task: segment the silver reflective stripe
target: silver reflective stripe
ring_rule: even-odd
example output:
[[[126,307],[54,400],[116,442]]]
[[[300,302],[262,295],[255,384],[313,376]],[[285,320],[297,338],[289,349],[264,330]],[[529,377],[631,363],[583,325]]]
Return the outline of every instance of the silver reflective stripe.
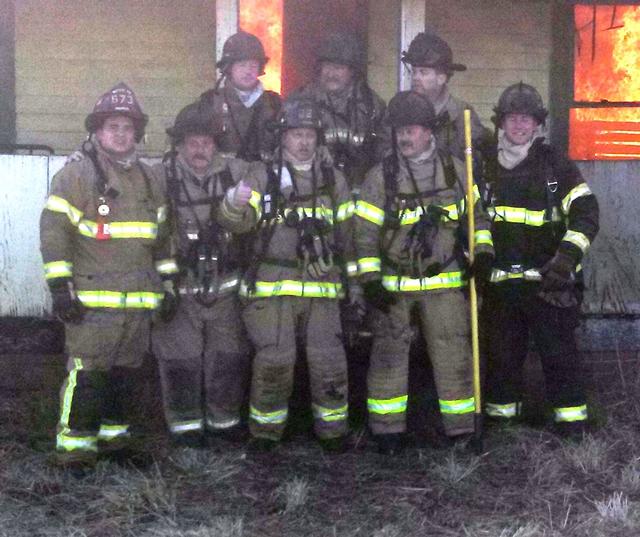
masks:
[[[201,431],[203,427],[203,419],[193,420],[174,422],[169,425],[169,429],[171,433],[178,434],[193,431]]]
[[[487,415],[492,417],[507,418],[517,417],[520,413],[521,402],[515,402],[513,403],[502,404],[490,403],[486,403],[485,411]]]
[[[207,418],[206,423],[207,427],[211,429],[220,430],[228,429],[237,425],[240,423],[240,419],[236,418],[224,421],[215,421],[211,418]]]
[[[130,435],[128,429],[129,425],[109,425],[101,424],[100,429],[98,433],[98,440],[104,440],[111,439]]]
[[[320,420],[329,422],[340,421],[347,419],[348,406],[345,405],[336,409],[332,409],[315,404],[312,405],[313,414],[315,418]]]

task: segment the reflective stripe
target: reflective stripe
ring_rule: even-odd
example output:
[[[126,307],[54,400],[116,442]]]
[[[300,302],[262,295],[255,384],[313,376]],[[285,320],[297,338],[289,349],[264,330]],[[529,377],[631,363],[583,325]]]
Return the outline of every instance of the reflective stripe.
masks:
[[[523,208],[504,206],[500,206],[496,207],[490,207],[488,210],[489,215],[497,221],[502,221],[512,223],[518,223],[536,227],[541,226],[548,222],[545,219],[545,210],[535,211]]]
[[[355,204],[353,201],[349,201],[343,203],[339,205],[336,211],[336,218],[337,222],[341,222],[346,220],[352,217],[355,213]]]
[[[175,434],[179,434],[194,431],[201,431],[203,428],[203,421],[201,418],[196,420],[191,420],[179,421],[173,422],[169,424],[169,429],[171,433]]]
[[[439,402],[440,410],[442,414],[453,414],[458,415],[470,413],[473,413],[475,409],[475,401],[474,397],[458,400],[444,400],[440,399]]]
[[[563,212],[566,216],[569,212],[571,205],[577,198],[585,196],[592,195],[591,191],[587,184],[583,182],[572,189],[563,199],[561,204]]]
[[[560,407],[554,408],[555,422],[569,422],[582,421],[587,420],[588,416],[586,403],[585,405],[582,405],[574,407]]]
[[[316,298],[343,298],[342,287],[341,283],[325,282],[306,282],[291,280],[282,280],[274,282],[258,281],[255,285],[255,291],[250,294],[246,282],[242,282],[240,286],[240,295],[250,297],[292,296]]]
[[[72,205],[66,200],[58,196],[50,195],[45,204],[45,208],[51,211],[66,214],[71,222],[74,226],[78,225],[84,213]]]
[[[475,239],[475,245],[479,245],[483,244],[493,246],[492,233],[488,230],[477,230],[474,235]]]
[[[259,423],[265,425],[274,424],[276,425],[285,423],[287,419],[288,413],[288,409],[285,409],[268,413],[264,413],[258,410],[254,406],[250,406],[250,418]]]
[[[588,250],[591,243],[587,236],[580,232],[569,230],[568,229],[562,239],[563,240],[571,243],[578,247],[585,255]]]
[[[312,405],[313,414],[315,418],[323,421],[328,422],[342,421],[347,419],[348,413],[348,405],[345,405],[336,409],[332,409],[315,404]]]
[[[387,290],[395,292],[406,292],[427,290],[464,287],[467,283],[463,276],[461,271],[448,272],[442,273],[435,276],[416,279],[402,276],[388,275],[383,276],[383,285]]]
[[[151,292],[122,292],[114,291],[84,290],[77,292],[78,297],[85,306],[96,308],[121,308],[144,309],[154,309],[158,307],[164,294]]]
[[[130,436],[128,429],[129,425],[124,424],[112,425],[101,424],[100,429],[98,433],[98,440],[110,440],[121,437]]]
[[[179,272],[178,265],[174,259],[163,259],[155,262],[155,267],[157,272],[161,274],[174,274]]]
[[[502,404],[490,403],[486,403],[485,411],[488,416],[502,418],[512,418],[520,415],[521,409],[521,402],[515,402],[513,403]]]
[[[369,203],[362,200],[358,200],[355,205],[355,214],[368,221],[380,226],[382,226],[384,222],[385,216],[384,210],[381,209],[374,205]]]
[[[63,277],[71,277],[72,273],[73,263],[66,261],[55,261],[44,264],[45,278],[46,280]]]
[[[231,277],[230,279],[223,281],[216,289],[213,285],[209,287],[208,293],[216,293],[220,294],[226,292],[234,290],[237,288],[240,281],[237,277]],[[191,287],[179,286],[179,294],[184,295],[196,294],[205,292],[203,286],[197,287]]]
[[[239,418],[237,418],[224,421],[215,421],[211,418],[207,418],[206,423],[207,427],[211,429],[219,430],[223,430],[228,429],[237,425],[241,422]]]
[[[57,435],[56,446],[57,450],[72,451],[77,450],[97,452],[97,436],[71,436],[67,433],[62,432]]]
[[[162,223],[166,221],[168,212],[167,211],[167,207],[165,206],[159,206],[157,210],[157,222],[158,224]]]
[[[258,221],[262,215],[262,197],[260,193],[254,190],[252,190],[251,196],[249,200],[249,205],[255,210]]]
[[[157,223],[149,222],[111,222],[107,224],[109,233],[112,239],[128,239],[133,238],[154,239],[157,237],[158,227]],[[78,225],[78,230],[81,235],[91,238],[95,238],[98,233],[98,223],[83,219]]]
[[[388,399],[379,399],[367,398],[367,405],[369,412],[382,415],[402,413],[406,412],[408,398],[407,394],[399,397]]]
[[[358,274],[359,270],[358,266],[358,262],[354,261],[350,261],[346,263],[347,276],[355,276]]]
[[[369,257],[365,258],[358,259],[358,273],[363,274],[371,272],[379,272],[381,269],[381,261],[379,257]]]
[[[520,270],[509,272],[499,269],[493,267],[490,279],[491,282],[500,282],[515,279],[522,279],[528,281],[541,281],[542,277],[538,269],[528,269],[524,271]]]

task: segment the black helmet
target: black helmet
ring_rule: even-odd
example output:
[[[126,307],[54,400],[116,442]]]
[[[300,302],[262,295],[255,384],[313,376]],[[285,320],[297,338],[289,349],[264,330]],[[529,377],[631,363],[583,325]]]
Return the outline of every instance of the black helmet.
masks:
[[[264,67],[269,59],[266,55],[264,48],[260,40],[254,35],[243,31],[239,31],[228,38],[223,45],[223,49],[222,56],[217,63],[217,67],[223,72],[235,62],[246,60],[257,60],[260,64],[261,74],[264,74]]]
[[[177,115],[173,126],[166,129],[167,134],[170,136],[174,144],[179,144],[184,141],[185,137],[189,135],[206,135],[215,138],[219,133],[217,128],[218,124],[210,107],[206,106],[200,101],[196,101],[184,107]]]
[[[427,97],[418,93],[411,91],[400,91],[390,101],[387,108],[389,120],[392,127],[396,129],[402,127],[412,125],[420,125],[431,130],[434,125],[436,117],[435,110],[432,104]]]
[[[417,67],[430,67],[441,71],[450,74],[454,71],[466,71],[466,66],[461,64],[453,63],[453,56],[452,51],[447,42],[435,35],[422,32],[418,34],[410,43],[408,51],[403,51],[401,61],[406,64]]]
[[[500,96],[497,106],[493,108],[495,115],[491,118],[496,126],[500,127],[505,116],[510,113],[528,114],[535,118],[541,124],[544,126],[548,112],[544,107],[542,98],[538,91],[531,85],[521,82],[507,87]]]
[[[304,96],[293,95],[287,99],[284,103],[278,119],[278,127],[282,130],[297,128],[309,128],[322,131],[322,121],[319,108],[315,101],[311,98]]]
[[[317,56],[318,62],[325,61],[349,66],[356,71],[362,71],[365,63],[362,47],[358,39],[353,34],[347,33],[335,33],[330,35],[324,40],[319,49]]]

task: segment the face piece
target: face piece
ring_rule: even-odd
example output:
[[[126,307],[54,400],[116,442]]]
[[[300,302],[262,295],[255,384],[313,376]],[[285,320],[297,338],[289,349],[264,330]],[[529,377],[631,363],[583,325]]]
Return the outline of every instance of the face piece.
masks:
[[[432,101],[438,98],[447,82],[447,75],[430,67],[411,66],[410,70],[411,76],[411,90],[427,97]]]
[[[396,131],[397,147],[401,154],[406,158],[413,158],[417,157],[426,151],[429,147],[431,143],[432,134],[431,130],[419,125],[407,125],[409,126],[398,127]]]
[[[135,144],[136,132],[133,121],[130,117],[119,115],[108,117],[96,132],[95,135],[102,148],[107,152],[116,157],[125,157],[132,153],[135,148]]]
[[[506,138],[514,145],[524,145],[531,141],[539,125],[538,121],[532,116],[528,114],[514,113],[509,113],[505,115],[502,125]]]
[[[231,66],[229,72],[229,79],[232,85],[237,89],[241,91],[249,91],[254,89],[258,83],[258,77],[261,71],[260,61],[249,59],[234,62]]]
[[[303,162],[311,160],[314,156],[317,145],[317,133],[315,129],[303,127],[288,129],[284,132],[282,139],[283,148],[292,156],[299,161]]]
[[[211,165],[216,149],[215,143],[213,137],[207,135],[195,134],[188,134],[183,141],[177,148],[180,155],[189,166],[197,175],[201,175],[205,174]]]
[[[354,76],[352,68],[347,65],[325,61],[323,61],[320,66],[319,83],[323,90],[329,93],[338,93],[343,91],[352,83]]]

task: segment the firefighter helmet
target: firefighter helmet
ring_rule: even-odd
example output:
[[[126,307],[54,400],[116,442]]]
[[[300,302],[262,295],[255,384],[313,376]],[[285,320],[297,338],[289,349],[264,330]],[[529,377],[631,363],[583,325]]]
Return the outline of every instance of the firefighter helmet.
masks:
[[[174,125],[166,129],[167,134],[170,136],[174,144],[180,144],[189,135],[206,135],[215,138],[220,134],[220,122],[216,118],[212,111],[211,107],[206,106],[200,101],[196,101],[184,107],[177,115],[174,122]]]
[[[107,118],[117,115],[121,115],[131,118],[134,125],[136,142],[140,142],[144,134],[145,127],[148,121],[148,116],[143,113],[139,103],[133,91],[125,84],[125,83],[120,82],[106,93],[102,95],[95,105],[92,112],[85,118],[85,126],[90,135],[100,129]]]
[[[421,32],[411,41],[408,51],[403,51],[401,61],[406,64],[416,67],[428,67],[436,69],[445,73],[450,74],[454,71],[466,71],[466,66],[462,64],[453,63],[453,54],[449,44],[437,35]]]
[[[365,63],[362,47],[356,36],[350,33],[335,33],[330,35],[324,40],[319,49],[317,56],[317,62],[325,61],[349,66],[355,71],[362,71]]]
[[[264,68],[269,59],[266,55],[264,48],[260,40],[254,35],[244,31],[240,31],[228,37],[223,46],[222,56],[218,61],[217,66],[220,71],[225,72],[235,62],[246,60],[257,60],[260,64],[260,75],[264,74]]]
[[[402,127],[412,125],[420,125],[431,130],[434,125],[436,117],[435,110],[432,104],[426,96],[412,91],[400,91],[389,101],[388,110],[389,121],[392,127],[396,129]]]
[[[521,82],[507,87],[501,94],[497,105],[494,109],[495,115],[491,118],[496,126],[500,127],[506,115],[510,113],[527,114],[535,118],[541,124],[544,126],[548,112],[544,107],[542,98],[538,91],[531,85]]]
[[[308,128],[318,130],[322,130],[322,121],[319,107],[313,99],[305,96],[294,95],[288,98],[284,103],[278,119],[278,127],[282,130],[297,128]]]

